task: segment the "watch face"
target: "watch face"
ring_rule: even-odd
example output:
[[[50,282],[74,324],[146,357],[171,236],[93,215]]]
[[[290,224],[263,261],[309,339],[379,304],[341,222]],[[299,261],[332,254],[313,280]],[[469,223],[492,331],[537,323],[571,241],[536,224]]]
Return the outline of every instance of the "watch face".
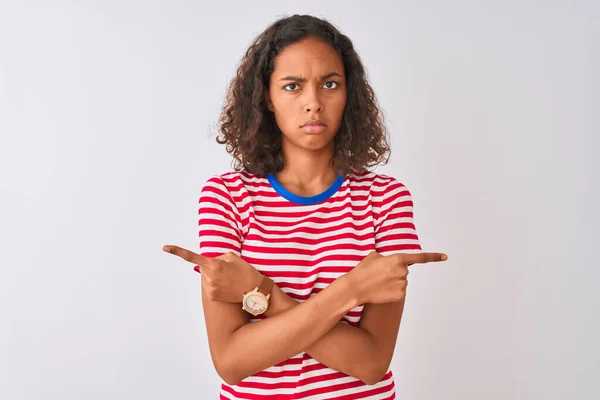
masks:
[[[244,300],[244,305],[246,309],[250,312],[255,314],[259,314],[263,312],[266,308],[267,304],[265,299],[261,296],[257,294],[251,294],[246,296]]]

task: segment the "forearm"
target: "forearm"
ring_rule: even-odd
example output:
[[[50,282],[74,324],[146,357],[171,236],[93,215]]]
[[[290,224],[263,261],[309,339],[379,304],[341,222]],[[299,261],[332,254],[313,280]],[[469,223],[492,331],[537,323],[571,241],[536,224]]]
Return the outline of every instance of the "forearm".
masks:
[[[378,376],[382,357],[370,333],[357,327],[350,326],[340,320],[330,331],[304,350],[312,357],[328,367],[359,379],[365,382],[372,382]],[[300,304],[275,285],[271,293],[270,305],[266,313],[267,317],[272,317],[295,307]]]
[[[348,296],[350,282],[346,279],[338,279],[317,295],[298,305],[285,311],[281,311],[276,315],[256,323],[245,324],[231,334],[221,352],[222,368],[228,371],[231,381],[238,381],[283,361],[303,351],[311,346],[335,326],[346,312],[358,305],[358,299]]]

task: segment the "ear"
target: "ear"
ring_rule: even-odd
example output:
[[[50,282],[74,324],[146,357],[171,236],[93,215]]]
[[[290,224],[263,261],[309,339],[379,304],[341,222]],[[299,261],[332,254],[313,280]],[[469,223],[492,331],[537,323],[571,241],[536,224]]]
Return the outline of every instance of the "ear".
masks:
[[[274,111],[273,108],[272,101],[271,103],[270,95],[268,89],[265,89],[264,92],[264,97],[267,108],[272,112]]]

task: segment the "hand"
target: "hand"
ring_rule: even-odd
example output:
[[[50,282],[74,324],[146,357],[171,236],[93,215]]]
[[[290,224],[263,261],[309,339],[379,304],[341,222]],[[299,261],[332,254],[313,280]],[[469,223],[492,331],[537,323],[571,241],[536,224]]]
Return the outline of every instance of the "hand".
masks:
[[[440,253],[399,253],[386,256],[382,256],[374,251],[366,257],[351,271],[347,275],[356,289],[360,304],[369,303],[388,303],[401,301],[405,297],[407,284],[408,266],[417,263],[439,262],[447,260],[447,255]]]
[[[209,299],[216,301],[236,303],[241,303],[243,294],[259,285],[263,276],[255,268],[233,253],[226,253],[215,258],[206,257],[180,247],[171,245],[167,245],[163,247],[163,251],[176,255],[196,265],[201,266],[202,281],[202,286]]]

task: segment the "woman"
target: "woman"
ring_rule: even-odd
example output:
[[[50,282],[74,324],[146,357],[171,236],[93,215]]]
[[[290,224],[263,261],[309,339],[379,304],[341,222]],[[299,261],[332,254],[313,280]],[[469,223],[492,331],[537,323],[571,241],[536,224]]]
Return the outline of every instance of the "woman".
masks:
[[[389,369],[402,316],[409,264],[446,260],[441,253],[422,253],[413,222],[411,194],[395,178],[367,171],[367,167],[383,163],[389,151],[382,119],[360,60],[349,39],[328,22],[314,17],[296,15],[278,20],[258,36],[247,51],[232,82],[221,119],[219,140],[236,159],[235,171],[210,178],[202,189],[199,204],[200,255],[172,245],[163,249],[194,263],[202,275],[202,298],[210,351],[214,365],[222,380],[221,399],[300,398],[390,399],[395,397],[393,376]]]

